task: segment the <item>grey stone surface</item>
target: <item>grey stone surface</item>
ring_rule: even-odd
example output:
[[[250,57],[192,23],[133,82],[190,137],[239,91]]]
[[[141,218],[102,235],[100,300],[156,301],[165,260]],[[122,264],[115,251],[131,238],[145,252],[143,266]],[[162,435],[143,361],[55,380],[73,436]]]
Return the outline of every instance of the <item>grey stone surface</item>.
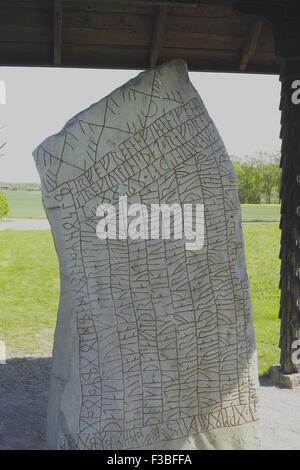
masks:
[[[270,367],[270,376],[272,380],[275,384],[280,384],[288,388],[295,388],[300,386],[300,373],[287,374],[283,372],[281,366],[279,365],[275,365]]]
[[[69,121],[60,133],[45,140],[33,153],[42,183],[43,200],[51,226],[60,263],[61,295],[54,345],[52,374],[49,398],[47,440],[50,448],[80,449],[254,449],[260,446],[259,423],[256,407],[258,380],[251,306],[242,239],[241,214],[234,171],[221,139],[200,97],[189,80],[186,65],[183,61],[174,61],[143,73]],[[185,240],[101,239],[96,237],[97,207],[105,202],[117,206],[120,195],[128,196],[128,203],[159,204],[204,204],[205,223],[204,246],[199,250],[186,250]]]

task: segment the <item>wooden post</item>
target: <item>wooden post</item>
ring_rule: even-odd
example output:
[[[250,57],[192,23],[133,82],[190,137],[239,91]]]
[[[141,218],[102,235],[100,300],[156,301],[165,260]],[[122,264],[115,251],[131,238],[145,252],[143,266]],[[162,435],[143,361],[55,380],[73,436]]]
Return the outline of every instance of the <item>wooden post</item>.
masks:
[[[281,233],[281,248],[280,252],[281,264],[281,275],[280,284],[281,292],[280,311],[279,315],[281,322],[280,342],[281,354],[280,362],[283,371],[287,373],[300,372],[300,364],[296,364],[293,355],[297,344],[295,340],[300,339],[300,103],[297,98],[297,89],[300,83],[300,60],[286,60],[282,65],[280,78],[282,86],[280,107],[281,111],[281,137],[282,141],[281,160],[282,175],[281,190],[281,219],[280,223]],[[297,79],[299,83],[295,89]]]
[[[281,264],[281,273],[280,282],[281,296],[279,316],[281,320],[280,340],[281,356],[280,362],[283,373],[289,373],[300,372],[300,365],[295,362],[295,351],[298,344],[294,341],[300,339],[300,103],[293,102],[293,94],[297,91],[294,87],[296,80],[300,80],[300,2],[288,2],[284,0],[277,0],[276,3],[268,0],[239,0],[234,5],[234,9],[239,13],[266,20],[274,33],[277,57],[281,63],[281,73],[280,78],[282,85],[280,108],[282,113],[281,120],[281,135],[282,143],[281,160],[282,176],[280,197],[282,202],[280,227],[281,231],[281,248],[280,252]]]

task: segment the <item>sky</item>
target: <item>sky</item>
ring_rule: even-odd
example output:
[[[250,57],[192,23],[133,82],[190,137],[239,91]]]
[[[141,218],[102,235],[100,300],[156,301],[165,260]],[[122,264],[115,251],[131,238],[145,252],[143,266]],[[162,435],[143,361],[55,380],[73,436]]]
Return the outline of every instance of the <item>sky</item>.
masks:
[[[5,105],[0,87],[0,142],[7,142],[5,154],[0,160],[0,182],[40,182],[31,152],[47,137],[58,132],[71,117],[104,97],[118,87],[137,75],[140,71],[116,70],[107,70],[11,67],[0,67],[0,86],[4,81],[6,92]],[[210,115],[218,129],[229,154],[243,157],[247,155],[253,156],[260,151],[272,153],[279,151],[281,145],[279,137],[280,127],[279,101],[280,97],[280,84],[278,76],[260,75],[230,74],[190,72],[190,78],[205,104]]]

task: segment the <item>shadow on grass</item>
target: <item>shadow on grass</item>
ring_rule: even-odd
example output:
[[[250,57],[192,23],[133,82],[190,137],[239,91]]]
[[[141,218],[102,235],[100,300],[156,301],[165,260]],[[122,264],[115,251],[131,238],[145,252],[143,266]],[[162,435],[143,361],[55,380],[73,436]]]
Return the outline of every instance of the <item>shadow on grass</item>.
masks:
[[[40,450],[47,449],[45,436],[46,430],[47,403],[51,366],[51,357],[39,358],[32,359],[24,358],[8,359],[5,364],[0,364],[0,409],[1,413],[0,428],[0,450],[8,449],[23,450]]]

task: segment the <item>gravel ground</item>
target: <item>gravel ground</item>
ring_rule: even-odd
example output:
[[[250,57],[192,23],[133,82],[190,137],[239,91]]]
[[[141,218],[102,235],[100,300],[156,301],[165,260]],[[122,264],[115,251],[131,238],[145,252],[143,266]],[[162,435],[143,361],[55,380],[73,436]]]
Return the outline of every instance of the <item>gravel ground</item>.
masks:
[[[4,219],[4,221],[0,223],[0,230],[12,229],[15,230],[48,230],[51,228],[47,219],[21,219],[17,218],[15,219]]]
[[[45,428],[47,409],[47,402],[51,362],[51,358],[43,358],[35,360],[23,359],[9,359],[6,363],[0,365],[0,450],[8,449],[21,450],[39,450],[47,448],[45,440]]]
[[[293,389],[288,389],[278,385],[274,385],[270,379],[266,378],[261,380],[260,393],[260,411],[262,419],[262,441],[264,450],[300,450],[300,387]]]
[[[0,450],[8,449],[23,450],[33,449],[38,450],[46,449],[45,430],[47,407],[47,401],[51,363],[51,358],[40,358],[36,359],[35,358],[9,359],[6,364],[0,365]],[[276,386],[268,379],[263,378],[261,382],[260,391],[260,403],[262,423],[263,449],[273,450],[277,449],[300,450],[300,388],[291,390]]]

